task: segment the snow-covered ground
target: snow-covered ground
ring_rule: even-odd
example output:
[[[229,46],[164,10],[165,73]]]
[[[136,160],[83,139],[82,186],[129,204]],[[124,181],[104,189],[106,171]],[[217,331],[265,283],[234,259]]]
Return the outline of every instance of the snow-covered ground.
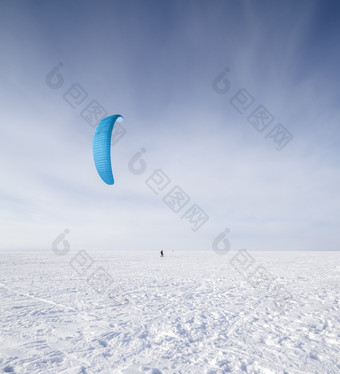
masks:
[[[165,252],[165,258],[160,258],[158,252],[97,253],[72,251],[57,254],[51,252],[0,253],[0,371],[18,373],[105,373],[144,374],[260,373],[340,373],[340,252],[230,252],[223,256],[212,252]]]

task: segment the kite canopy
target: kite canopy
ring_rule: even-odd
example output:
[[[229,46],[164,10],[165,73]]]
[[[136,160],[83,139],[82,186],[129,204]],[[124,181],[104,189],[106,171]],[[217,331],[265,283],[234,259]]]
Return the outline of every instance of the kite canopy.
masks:
[[[93,140],[93,155],[96,168],[98,173],[101,178],[106,184],[113,185],[114,181],[112,170],[111,161],[111,139],[113,128],[115,123],[118,118],[123,118],[121,115],[117,114],[105,118],[99,123],[96,129]]]

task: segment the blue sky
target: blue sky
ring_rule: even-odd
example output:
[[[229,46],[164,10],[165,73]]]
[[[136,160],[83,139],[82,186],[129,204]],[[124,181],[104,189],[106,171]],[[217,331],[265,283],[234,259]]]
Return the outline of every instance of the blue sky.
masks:
[[[1,165],[0,201],[1,249],[49,249],[53,240],[65,229],[69,228],[68,240],[73,248],[92,250],[141,250],[176,249],[211,250],[213,240],[227,227],[231,249],[266,250],[338,250],[340,242],[338,231],[340,222],[339,175],[339,96],[340,36],[339,5],[337,1],[253,1],[37,1],[0,1],[0,71],[1,125],[2,135],[0,139]],[[127,132],[112,148],[112,161],[116,185],[107,187],[98,177],[92,160],[92,138],[95,130],[80,114],[93,99],[111,114],[120,113],[125,119],[122,125]],[[164,196],[177,185],[189,196],[190,200],[177,214],[164,203]],[[248,122],[249,116],[260,104],[271,113],[273,120],[261,133]],[[171,181],[157,196],[146,184],[146,180],[159,168]],[[74,83],[86,91],[88,97],[74,109],[63,97]],[[270,133],[281,123],[293,136],[280,151]],[[198,229],[184,214],[196,203],[209,217]],[[137,176],[128,168],[129,160],[143,148],[146,170]],[[64,64],[59,71],[63,78],[62,87],[53,89],[46,83],[47,74],[60,63]],[[226,69],[230,88],[226,93],[217,93],[213,88],[213,80]],[[240,114],[231,103],[241,99],[237,94],[243,89],[254,101]]]

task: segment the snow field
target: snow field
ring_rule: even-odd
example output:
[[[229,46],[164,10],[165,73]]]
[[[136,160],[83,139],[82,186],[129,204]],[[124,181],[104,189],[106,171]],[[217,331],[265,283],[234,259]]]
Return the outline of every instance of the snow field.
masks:
[[[262,373],[340,373],[340,321],[339,304],[340,252],[252,252],[251,256],[275,281],[269,285],[266,278],[259,280],[235,269],[236,251],[223,256],[210,252],[165,252],[165,258],[160,258],[158,252],[138,252],[88,253],[94,263],[84,273],[75,271],[74,261],[77,251],[73,250],[65,256],[58,256],[52,252],[0,253],[0,371],[16,373],[54,373],[181,374]],[[272,284],[282,284],[291,297],[278,300]],[[97,269],[96,277],[90,275]]]

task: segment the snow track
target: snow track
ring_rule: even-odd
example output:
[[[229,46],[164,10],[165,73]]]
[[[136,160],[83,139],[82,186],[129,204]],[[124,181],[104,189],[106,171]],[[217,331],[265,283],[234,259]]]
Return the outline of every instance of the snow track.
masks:
[[[262,373],[324,373],[335,374],[340,372],[340,321],[339,314],[340,254],[335,252],[275,252],[252,253],[258,264],[264,264],[267,270],[288,289],[292,297],[283,308],[278,308],[272,295],[268,290],[253,286],[230,265],[231,256],[219,256],[212,252],[200,253],[191,252],[165,253],[166,257],[162,259],[155,253],[91,253],[98,266],[102,266],[114,279],[114,283],[102,293],[97,292],[69,264],[70,259],[49,253],[0,253],[0,371],[16,373],[44,373],[183,374]]]

